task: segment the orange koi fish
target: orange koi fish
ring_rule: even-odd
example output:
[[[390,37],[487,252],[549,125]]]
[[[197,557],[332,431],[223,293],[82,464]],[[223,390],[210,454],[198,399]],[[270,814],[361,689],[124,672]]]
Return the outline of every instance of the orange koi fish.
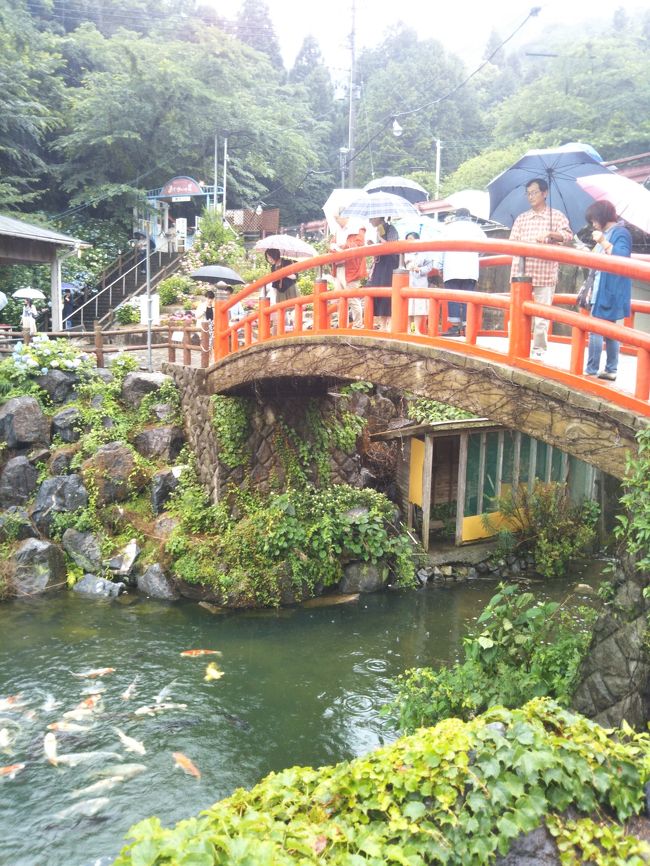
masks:
[[[78,673],[71,672],[75,677],[82,678],[96,678],[104,676],[109,674],[115,672],[116,669],[111,667],[107,667],[103,668],[93,669]]]
[[[222,655],[219,651],[214,650],[200,649],[194,649],[190,650],[182,651],[179,655],[186,657],[198,657],[206,655]]]
[[[8,766],[0,767],[0,777],[11,779],[15,778],[16,775],[25,768],[26,765],[23,763],[16,763]]]
[[[200,779],[202,774],[190,759],[182,753],[178,752],[174,752],[172,755],[176,766],[181,768],[186,773]]]

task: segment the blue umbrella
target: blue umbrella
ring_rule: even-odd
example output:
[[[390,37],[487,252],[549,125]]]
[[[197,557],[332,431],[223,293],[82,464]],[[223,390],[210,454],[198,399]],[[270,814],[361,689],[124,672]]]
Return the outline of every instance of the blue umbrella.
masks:
[[[487,185],[490,198],[490,219],[511,227],[516,217],[529,208],[526,193],[526,184],[537,177],[547,180],[549,188],[547,203],[550,207],[565,213],[574,232],[578,232],[585,224],[584,214],[588,206],[593,203],[593,198],[581,189],[576,182],[577,177],[609,172],[586,148],[590,146],[576,143],[574,150],[564,149],[568,146],[553,149],[529,150],[520,160],[500,174]]]

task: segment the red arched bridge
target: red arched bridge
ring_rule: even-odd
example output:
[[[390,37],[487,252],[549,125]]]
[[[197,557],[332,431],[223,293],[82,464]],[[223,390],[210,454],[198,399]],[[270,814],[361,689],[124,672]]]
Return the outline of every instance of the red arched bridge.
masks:
[[[576,295],[556,294],[551,306],[533,302],[531,281],[524,276],[513,278],[510,293],[460,292],[442,288],[410,289],[406,269],[394,271],[392,286],[331,291],[322,275],[315,278],[312,293],[271,305],[267,298],[259,298],[255,309],[238,322],[229,322],[229,309],[239,301],[257,297],[263,286],[286,275],[324,267],[349,258],[421,251],[475,251],[483,254],[481,268],[509,266],[512,256],[548,259],[569,265],[611,271],[650,284],[650,260],[601,255],[558,246],[517,243],[508,240],[446,241],[400,241],[337,252],[298,262],[258,280],[227,300],[215,302],[214,363],[207,372],[210,390],[222,393],[271,378],[320,376],[385,384],[469,410],[544,440],[621,478],[627,454],[636,449],[635,433],[650,422],[650,334],[641,329],[650,313],[650,301],[633,300],[631,316],[622,325],[591,317],[587,311],[576,311]],[[591,332],[620,341],[621,355],[617,382],[584,377],[586,346]],[[533,316],[549,319],[549,350],[544,361],[531,358],[531,328]],[[447,337],[447,304],[451,301],[467,304],[465,335]],[[412,333],[408,323],[408,301],[417,298],[428,302],[427,333]],[[390,298],[392,311],[387,332],[374,329],[373,304],[380,297]],[[363,328],[350,327],[348,309],[352,298],[361,298],[364,310]]]

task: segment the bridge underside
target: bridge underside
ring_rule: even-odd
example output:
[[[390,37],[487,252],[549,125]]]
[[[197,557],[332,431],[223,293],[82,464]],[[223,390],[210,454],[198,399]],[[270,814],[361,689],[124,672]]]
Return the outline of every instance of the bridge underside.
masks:
[[[440,401],[542,440],[618,478],[624,476],[627,454],[636,454],[636,432],[648,422],[635,414],[531,373],[445,350],[370,337],[349,337],[335,340],[331,337],[307,336],[261,344],[230,356],[207,370],[207,385],[210,393],[243,393],[268,379],[321,377],[329,379],[371,382]]]

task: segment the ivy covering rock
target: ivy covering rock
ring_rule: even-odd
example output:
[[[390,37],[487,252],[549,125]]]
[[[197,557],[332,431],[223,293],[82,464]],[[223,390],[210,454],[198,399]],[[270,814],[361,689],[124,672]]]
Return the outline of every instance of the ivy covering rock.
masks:
[[[115,866],[232,866],[248,864],[331,864],[335,866],[384,866],[390,862],[407,866],[478,866],[495,863],[516,844],[534,860],[535,834],[541,827],[558,864],[594,863],[598,866],[640,866],[648,861],[650,846],[630,832],[625,822],[645,809],[644,789],[650,772],[650,738],[626,728],[612,733],[547,699],[536,699],[516,711],[496,707],[467,723],[453,717],[363,757],[323,768],[296,767],[271,774],[250,791],[240,789],[196,818],[185,820],[168,830],[155,816],[132,827],[129,842],[115,862]]]

